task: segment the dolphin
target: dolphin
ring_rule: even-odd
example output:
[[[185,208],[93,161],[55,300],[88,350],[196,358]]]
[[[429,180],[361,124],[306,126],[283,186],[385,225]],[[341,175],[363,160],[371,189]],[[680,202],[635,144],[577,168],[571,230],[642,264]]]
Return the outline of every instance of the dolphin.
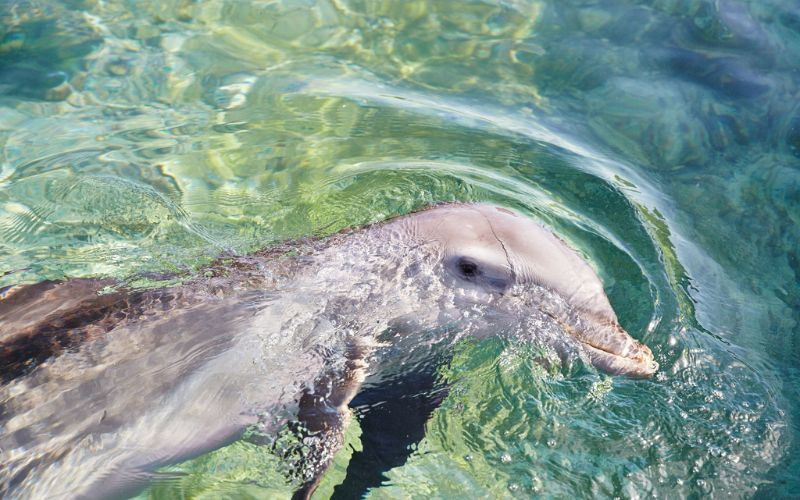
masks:
[[[421,332],[437,332],[454,342],[461,338],[500,335],[543,341],[560,352],[575,353],[606,373],[648,378],[659,368],[650,350],[622,329],[594,270],[573,248],[536,222],[507,208],[480,204],[444,204],[363,228],[346,230],[328,237],[287,242],[250,255],[221,258],[180,284],[156,289],[129,289],[111,279],[76,279],[0,289],[0,496],[7,498],[108,498],[135,494],[153,480],[155,469],[205,453],[240,438],[245,428],[273,436],[289,422],[298,422],[311,448],[299,466],[296,498],[309,498],[340,445],[350,413],[347,407],[373,369],[372,355],[381,343],[425,339]]]

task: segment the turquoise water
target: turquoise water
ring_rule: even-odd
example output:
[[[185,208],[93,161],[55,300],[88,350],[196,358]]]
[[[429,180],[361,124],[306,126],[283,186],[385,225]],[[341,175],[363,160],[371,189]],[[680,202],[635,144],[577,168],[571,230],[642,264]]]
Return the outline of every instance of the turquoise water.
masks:
[[[70,276],[138,276],[195,268],[225,251],[248,252],[275,241],[377,221],[439,201],[491,201],[516,208],[546,224],[579,249],[598,270],[625,328],[652,348],[662,368],[651,381],[610,378],[589,370],[548,371],[532,362],[524,346],[496,342],[464,343],[439,373],[451,390],[405,465],[389,470],[385,484],[370,490],[371,497],[587,495],[633,498],[713,495],[719,497],[794,496],[800,487],[800,130],[797,62],[800,58],[800,7],[791,2],[718,0],[498,2],[120,1],[6,1],[0,9],[0,240],[0,286]],[[290,492],[280,461],[262,447],[242,442],[170,469],[181,474],[153,486],[144,496],[266,496]],[[344,450],[318,495],[324,498],[345,475],[350,449]],[[357,449],[360,430],[354,425],[348,440]]]

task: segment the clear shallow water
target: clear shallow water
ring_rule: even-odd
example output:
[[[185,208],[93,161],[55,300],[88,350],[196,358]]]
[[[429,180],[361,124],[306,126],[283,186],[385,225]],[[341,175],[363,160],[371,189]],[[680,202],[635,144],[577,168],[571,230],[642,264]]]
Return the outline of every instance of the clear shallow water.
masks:
[[[581,250],[600,272],[623,325],[652,348],[663,369],[653,380],[636,382],[584,371],[548,372],[538,367],[525,347],[493,342],[465,343],[439,374],[452,388],[408,463],[389,472],[389,483],[370,492],[375,498],[431,494],[659,496],[713,494],[718,496],[791,495],[798,489],[800,313],[800,111],[797,105],[797,61],[800,57],[800,9],[784,2],[730,2],[710,2],[330,2],[9,2],[0,11],[0,241],[1,285],[67,276],[122,276],[195,267],[226,250],[245,252],[291,236],[327,233],[409,211],[436,200],[492,201],[514,207],[544,222]],[[165,499],[181,493],[267,496],[281,490],[281,463],[260,447],[238,443],[172,469],[181,473],[144,494]],[[331,491],[346,469],[346,451],[321,492]],[[359,429],[354,427],[349,440],[357,447]]]

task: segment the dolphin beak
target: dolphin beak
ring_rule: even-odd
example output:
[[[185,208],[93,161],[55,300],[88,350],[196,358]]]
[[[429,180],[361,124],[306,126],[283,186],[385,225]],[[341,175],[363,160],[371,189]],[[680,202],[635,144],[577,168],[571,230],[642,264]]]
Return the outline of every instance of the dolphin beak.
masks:
[[[613,375],[623,375],[634,378],[649,378],[658,370],[659,366],[655,360],[650,349],[633,338],[617,322],[605,321],[587,321],[579,323],[583,326],[579,329],[566,326],[569,331],[580,343],[589,357],[593,365],[600,370]]]
[[[655,360],[650,349],[633,338],[618,324],[597,326],[598,329],[602,328],[603,332],[595,332],[591,336],[581,335],[577,337],[588,354],[593,365],[604,372],[616,375],[623,375],[635,378],[649,378],[658,370],[659,366]]]

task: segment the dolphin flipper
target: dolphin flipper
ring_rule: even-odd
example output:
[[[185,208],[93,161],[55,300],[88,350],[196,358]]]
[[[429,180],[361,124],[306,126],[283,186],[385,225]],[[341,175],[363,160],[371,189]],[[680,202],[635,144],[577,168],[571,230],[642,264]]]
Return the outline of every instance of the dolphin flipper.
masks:
[[[300,399],[297,419],[306,442],[312,443],[309,453],[304,457],[300,474],[303,482],[292,498],[296,500],[309,500],[344,441],[344,432],[351,417],[351,411],[348,406],[358,392],[364,379],[367,365],[365,359],[371,350],[369,345],[357,341],[349,344],[346,350],[343,369],[338,367],[330,368],[315,380],[313,386],[306,389]]]
[[[309,500],[344,442],[344,433],[351,418],[357,418],[362,431],[361,440],[362,450],[354,453],[349,462],[344,482],[334,488],[333,498],[360,498],[371,487],[379,486],[388,470],[404,464],[416,444],[424,437],[428,420],[447,395],[447,386],[441,385],[437,370],[448,357],[439,355],[413,361],[410,357],[381,356],[377,366],[371,367],[367,386],[363,386],[368,366],[365,360],[379,344],[362,342],[348,346],[345,358],[344,368],[328,368],[300,398],[298,419],[304,443],[311,443],[311,450],[304,456],[299,473],[304,482],[292,497],[297,500]],[[409,372],[404,361],[408,362],[416,368]],[[387,424],[393,431],[387,434]]]

